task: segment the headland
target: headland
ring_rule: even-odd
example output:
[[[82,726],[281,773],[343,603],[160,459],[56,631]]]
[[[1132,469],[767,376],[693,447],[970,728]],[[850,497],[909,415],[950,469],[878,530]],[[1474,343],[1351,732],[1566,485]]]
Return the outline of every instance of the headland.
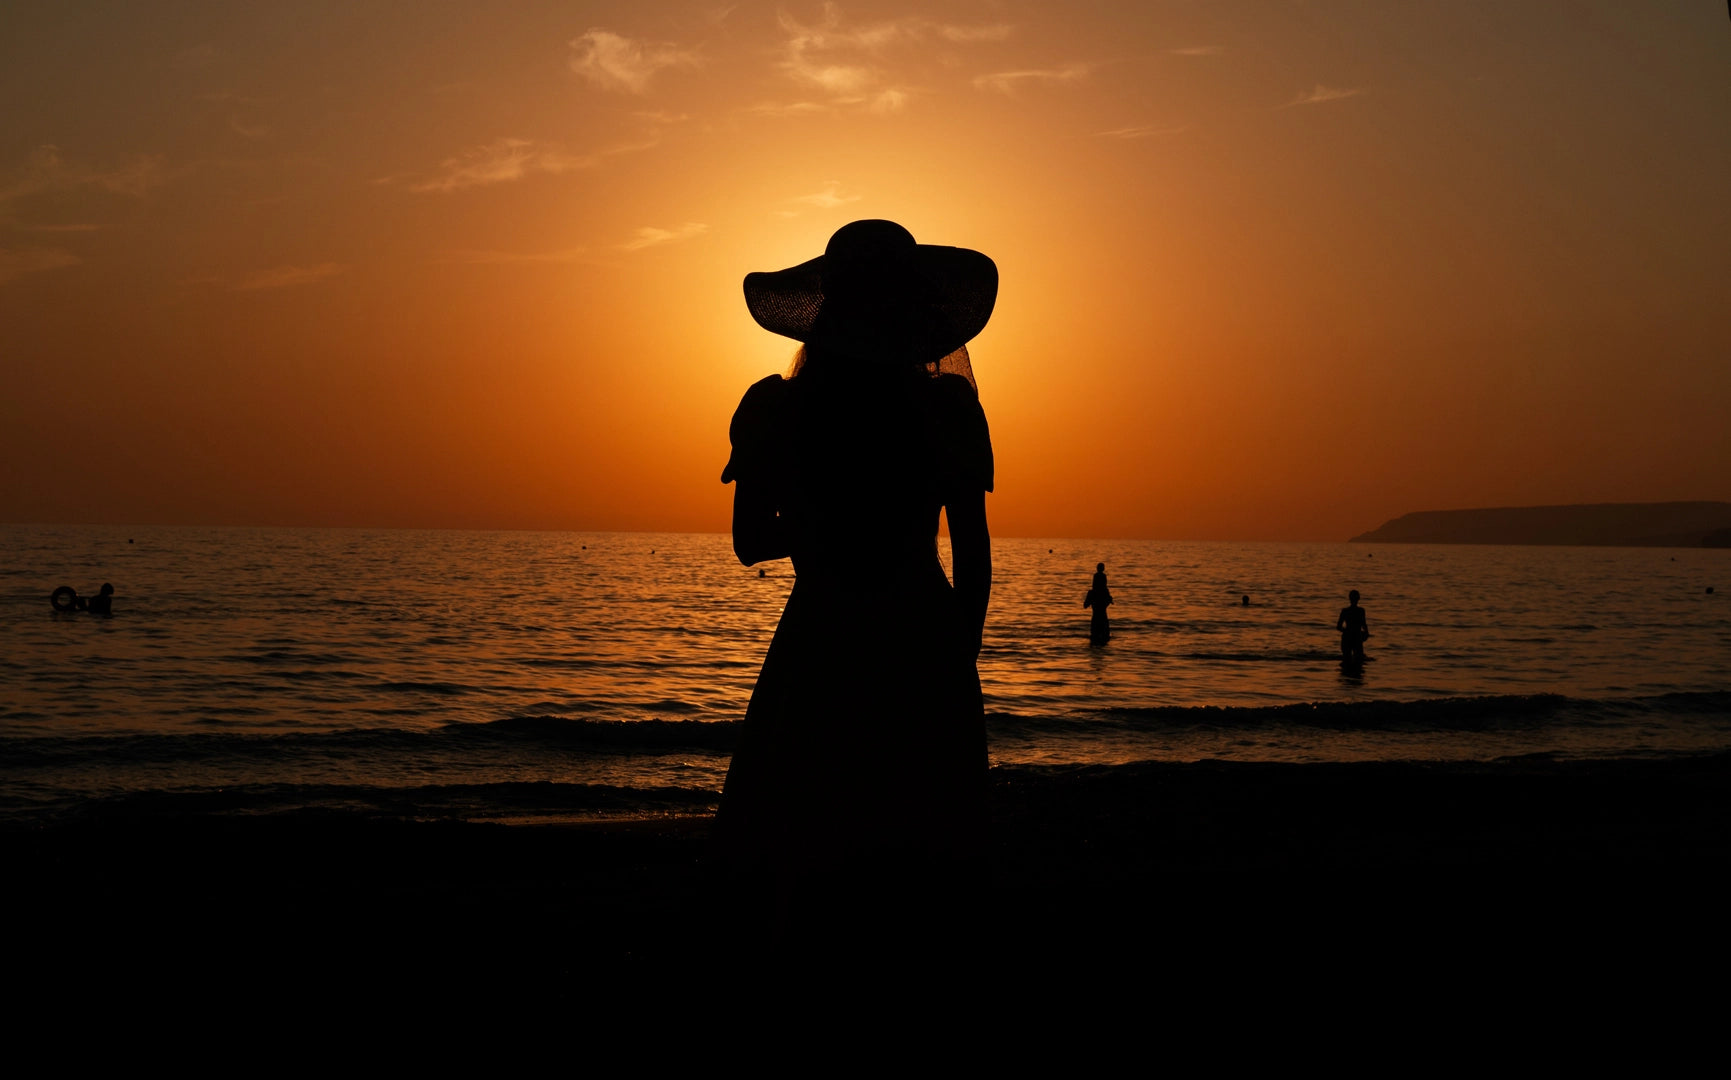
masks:
[[[1352,538],[1351,542],[1396,543],[1594,546],[1731,547],[1731,502],[1700,501],[1655,503],[1616,503],[1410,512]]]

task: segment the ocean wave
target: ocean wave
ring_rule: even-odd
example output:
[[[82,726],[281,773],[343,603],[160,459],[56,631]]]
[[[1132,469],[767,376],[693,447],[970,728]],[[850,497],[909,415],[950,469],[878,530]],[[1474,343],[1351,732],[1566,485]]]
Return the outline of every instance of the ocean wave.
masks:
[[[1295,726],[1341,730],[1382,730],[1394,732],[1469,732],[1534,726],[1559,722],[1579,724],[1602,720],[1626,720],[1634,716],[1731,716],[1731,691],[1676,693],[1631,698],[1587,699],[1548,694],[1309,703],[1256,706],[1182,706],[1108,709],[1065,717],[1034,717],[997,713],[988,716],[988,729],[1027,734],[1073,731],[1080,725],[1110,724],[1135,729],[1200,727],[1258,729]]]
[[[539,781],[465,784],[430,784],[400,787],[359,784],[315,784],[269,783],[206,788],[135,791],[93,798],[81,797],[30,803],[0,798],[0,812],[38,822],[98,819],[135,821],[144,818],[249,815],[334,811],[403,819],[570,819],[622,814],[627,815],[699,813],[714,811],[719,795],[710,788],[641,787]]]
[[[194,762],[220,758],[263,760],[279,756],[445,753],[484,749],[521,754],[550,753],[667,755],[732,753],[741,722],[728,719],[616,719],[551,713],[511,716],[485,722],[453,722],[425,730],[386,726],[324,731],[251,732],[229,729],[186,732],[85,735],[17,735],[0,737],[0,770],[49,768],[86,763]],[[1156,732],[1203,728],[1251,731],[1299,728],[1358,731],[1474,733],[1563,724],[1586,726],[1647,720],[1731,717],[1731,692],[1717,691],[1589,700],[1549,694],[1219,707],[1163,707],[1080,710],[1056,717],[994,712],[987,715],[988,738],[1065,740],[1114,733]],[[858,734],[870,739],[869,727]]]

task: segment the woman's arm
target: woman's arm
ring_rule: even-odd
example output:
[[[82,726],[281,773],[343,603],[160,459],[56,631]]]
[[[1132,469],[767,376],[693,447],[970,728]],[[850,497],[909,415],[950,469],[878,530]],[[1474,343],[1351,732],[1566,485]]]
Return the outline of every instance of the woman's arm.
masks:
[[[759,562],[787,557],[791,554],[784,524],[766,485],[759,481],[740,479],[736,483],[732,522],[733,547],[743,565],[750,566]]]
[[[946,513],[952,545],[953,582],[960,605],[970,656],[977,657],[980,650],[992,581],[991,545],[985,510],[985,491],[976,490],[966,496],[947,502]]]

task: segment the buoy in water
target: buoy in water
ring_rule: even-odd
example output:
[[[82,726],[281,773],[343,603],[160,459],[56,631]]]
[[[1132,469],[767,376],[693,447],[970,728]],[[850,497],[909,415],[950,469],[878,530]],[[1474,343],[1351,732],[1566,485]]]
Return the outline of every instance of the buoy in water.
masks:
[[[54,590],[50,598],[52,607],[55,611],[64,613],[76,610],[78,599],[76,591],[70,586],[62,585]]]

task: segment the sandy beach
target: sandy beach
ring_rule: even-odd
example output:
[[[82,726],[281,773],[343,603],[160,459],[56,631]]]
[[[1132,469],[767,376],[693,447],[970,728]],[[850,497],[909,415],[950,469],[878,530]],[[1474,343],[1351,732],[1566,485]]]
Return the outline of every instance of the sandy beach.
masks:
[[[1606,963],[1664,973],[1725,948],[1721,885],[1731,861],[1731,756],[1603,763],[1507,760],[1484,765],[1366,764],[1303,766],[1202,763],[994,772],[990,894],[981,911],[948,921],[978,941],[971,957],[992,969],[1104,971],[1130,961],[1151,963],[1162,977],[1290,977],[1294,961],[1389,968],[1395,981],[1422,984],[1438,971],[1476,965],[1486,972],[1541,970],[1545,979],[1604,978]],[[124,810],[0,832],[13,874],[5,902],[10,925],[25,928],[22,972],[76,998],[125,996],[166,980],[204,994],[339,994],[462,982],[572,999],[599,993],[621,978],[656,978],[774,960],[772,948],[702,863],[709,819],[699,816],[561,826],[401,820],[326,811],[240,817],[185,807],[142,815]],[[840,956],[852,931],[839,927],[833,941],[799,941],[779,952],[817,965]]]

